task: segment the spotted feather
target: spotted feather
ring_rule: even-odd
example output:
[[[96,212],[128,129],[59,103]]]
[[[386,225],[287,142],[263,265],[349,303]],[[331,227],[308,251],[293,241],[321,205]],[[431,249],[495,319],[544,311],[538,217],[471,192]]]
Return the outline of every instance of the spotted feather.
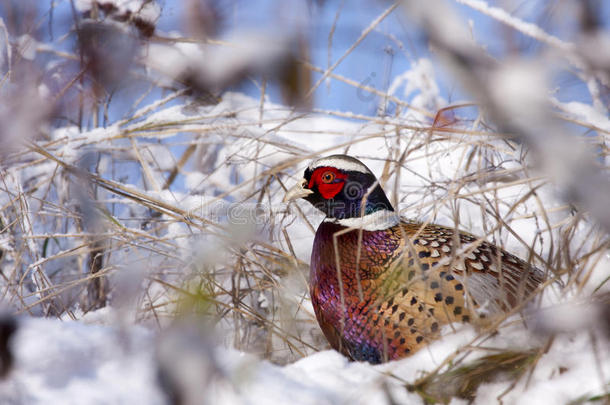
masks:
[[[487,323],[492,317],[503,313],[534,292],[542,277],[540,271],[508,253],[466,233],[457,234],[450,228],[404,221],[393,227],[378,231],[351,230],[334,223],[323,223],[316,234],[311,266],[312,299],[320,325],[332,346],[355,359],[376,363],[409,355],[437,337],[443,325],[455,322]]]

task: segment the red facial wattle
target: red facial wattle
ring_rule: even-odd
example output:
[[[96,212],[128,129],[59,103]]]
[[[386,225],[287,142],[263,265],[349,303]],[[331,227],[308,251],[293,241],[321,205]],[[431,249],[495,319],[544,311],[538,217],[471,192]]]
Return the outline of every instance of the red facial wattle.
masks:
[[[318,191],[323,198],[328,199],[334,198],[342,189],[344,186],[347,175],[331,167],[320,167],[313,172],[310,180],[308,186],[309,189],[313,189],[313,187],[317,185]]]

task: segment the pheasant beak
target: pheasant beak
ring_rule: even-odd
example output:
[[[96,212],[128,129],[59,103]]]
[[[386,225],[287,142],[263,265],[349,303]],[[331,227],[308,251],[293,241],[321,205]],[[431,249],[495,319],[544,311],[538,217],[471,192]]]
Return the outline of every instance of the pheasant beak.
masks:
[[[303,198],[313,193],[313,191],[304,187],[308,182],[304,179],[303,179],[287,191],[284,197],[283,202],[285,203],[294,200],[298,198]]]

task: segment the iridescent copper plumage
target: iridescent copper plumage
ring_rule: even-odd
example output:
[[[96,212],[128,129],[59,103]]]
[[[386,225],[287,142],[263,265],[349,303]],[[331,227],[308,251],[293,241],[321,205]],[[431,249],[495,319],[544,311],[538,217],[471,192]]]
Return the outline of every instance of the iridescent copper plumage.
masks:
[[[441,326],[453,322],[467,322],[483,324],[517,305],[533,293],[543,278],[541,272],[520,259],[472,235],[442,226],[412,222],[398,218],[370,170],[357,160],[341,154],[317,160],[306,170],[304,181],[287,194],[287,199],[303,197],[327,214],[316,233],[311,257],[310,294],[318,321],[331,346],[353,359],[378,363],[407,356],[437,337]]]

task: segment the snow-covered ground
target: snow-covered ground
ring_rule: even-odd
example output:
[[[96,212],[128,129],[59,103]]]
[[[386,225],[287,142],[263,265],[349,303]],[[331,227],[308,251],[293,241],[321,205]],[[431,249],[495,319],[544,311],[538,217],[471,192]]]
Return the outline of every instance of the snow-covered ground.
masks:
[[[322,351],[282,367],[248,354],[210,344],[203,339],[184,339],[185,333],[170,330],[160,334],[139,326],[120,327],[104,324],[103,320],[113,319],[108,308],[89,315],[96,323],[29,318],[22,318],[11,343],[15,358],[14,367],[7,379],[0,382],[0,403],[5,404],[169,404],[169,395],[161,388],[159,376],[164,374],[166,382],[178,376],[184,404],[295,404],[423,404],[422,398],[405,387],[427,371],[431,371],[456,350],[475,339],[477,334],[467,327],[436,342],[407,359],[377,366],[351,362],[335,351]],[[604,391],[602,380],[610,375],[610,345],[603,335],[583,331],[557,335],[548,353],[542,355],[533,373],[524,377],[508,392],[509,382],[482,384],[476,394],[475,404],[496,403],[498,397],[507,391],[502,400],[504,404],[563,404],[598,395]],[[544,340],[528,334],[516,326],[513,330],[505,329],[481,346],[489,348],[523,349],[536,346]],[[452,404],[468,403],[464,400],[453,399]],[[166,366],[170,356],[173,364]]]

